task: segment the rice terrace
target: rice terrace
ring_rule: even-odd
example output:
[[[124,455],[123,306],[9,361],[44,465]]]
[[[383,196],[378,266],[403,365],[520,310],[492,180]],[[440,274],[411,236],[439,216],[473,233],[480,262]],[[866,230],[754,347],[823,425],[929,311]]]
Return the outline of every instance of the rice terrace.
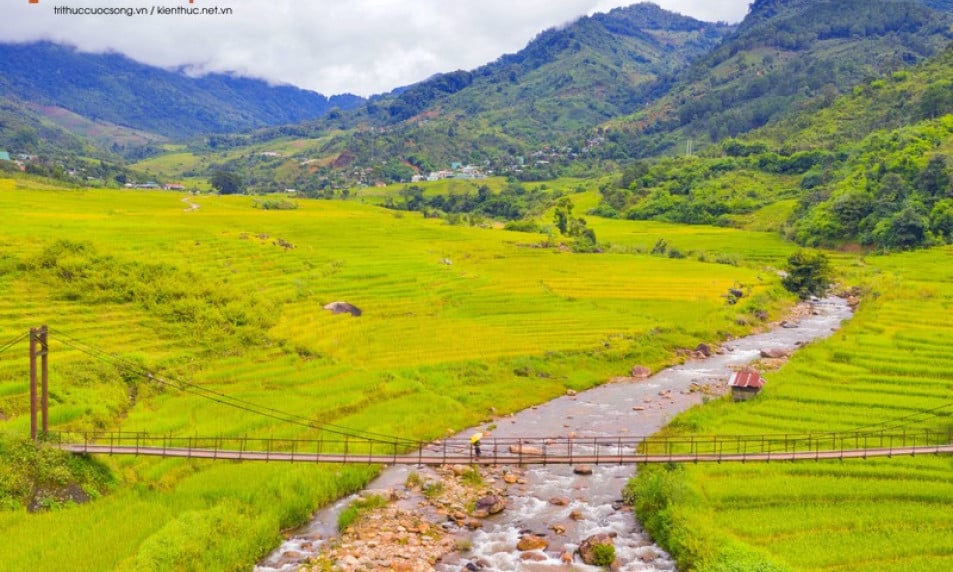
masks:
[[[679,359],[671,350],[744,333],[762,311],[778,317],[790,300],[773,272],[794,249],[769,233],[648,223],[590,222],[613,246],[593,256],[534,245],[546,237],[491,228],[455,226],[355,202],[315,201],[292,211],[262,211],[244,197],[191,197],[201,208],[185,210],[174,193],[39,189],[20,179],[3,183],[3,339],[14,339],[40,319],[69,334],[51,339],[49,431],[146,433],[182,437],[316,439],[322,426],[417,441],[437,441],[451,429],[477,425],[564,393],[586,389],[639,364],[655,369]],[[64,511],[2,513],[7,563],[36,568],[83,562],[91,569],[179,566],[195,558],[209,567],[250,565],[272,546],[278,531],[301,523],[314,508],[364,484],[377,470],[374,466],[259,463],[97,456],[58,463],[48,449],[37,460],[36,470],[67,471],[46,475],[45,503],[61,504],[57,483],[80,478],[89,501]],[[677,418],[667,435],[844,432],[894,421],[912,430],[949,430],[950,385],[945,376],[951,355],[943,343],[949,299],[949,248],[887,257],[837,256],[838,273],[870,292],[854,318],[832,339],[802,350],[778,373],[760,399],[742,406],[719,400]],[[809,557],[797,547],[820,542],[810,512],[823,510],[853,552],[871,550],[939,570],[948,559],[950,458],[920,455],[879,460],[697,466],[641,472],[635,490],[659,491],[635,505],[664,502],[670,486],[686,487],[683,499],[707,499],[704,509],[667,508],[671,522],[698,522],[713,544],[746,529],[745,518],[778,518],[778,523],[747,539],[758,553],[773,546],[787,562],[810,557],[807,569],[838,561],[835,549]],[[17,356],[7,349],[0,357],[5,432],[29,435],[25,345]],[[263,417],[141,375],[146,371],[309,422],[306,427]],[[866,539],[918,534],[926,521],[934,534],[929,553]],[[692,255],[681,258],[653,255],[648,250],[663,237]],[[341,298],[362,308],[360,318],[325,311],[323,305]],[[725,293],[740,286],[749,293],[736,304],[726,304]],[[30,492],[8,485],[8,503]],[[21,445],[5,440],[7,454],[27,454]],[[136,542],[116,542],[107,531],[116,529]],[[770,540],[779,534],[789,539],[782,550]]]

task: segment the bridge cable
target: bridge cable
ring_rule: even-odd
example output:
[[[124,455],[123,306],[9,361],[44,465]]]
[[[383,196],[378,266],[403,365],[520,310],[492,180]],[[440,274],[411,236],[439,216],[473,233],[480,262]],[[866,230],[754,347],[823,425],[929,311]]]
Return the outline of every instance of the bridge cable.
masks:
[[[911,426],[914,422],[908,423],[902,423],[924,415],[931,415],[938,416],[938,412],[953,407],[953,403],[948,403],[937,407],[916,412],[903,416],[886,420],[881,422],[863,426],[854,429],[853,432],[870,434],[885,430],[902,428]]]
[[[340,435],[365,439],[378,442],[416,444],[420,441],[366,431],[359,431],[330,423],[319,425],[305,417],[258,404],[222,393],[197,384],[179,379],[171,380],[159,377],[137,364],[114,355],[72,337],[59,330],[50,329],[61,343],[96,359],[163,385],[175,388],[224,405],[283,422]]]
[[[22,334],[21,334],[16,337],[8,342],[0,346],[0,355],[25,339],[29,338],[30,334],[27,332]]]

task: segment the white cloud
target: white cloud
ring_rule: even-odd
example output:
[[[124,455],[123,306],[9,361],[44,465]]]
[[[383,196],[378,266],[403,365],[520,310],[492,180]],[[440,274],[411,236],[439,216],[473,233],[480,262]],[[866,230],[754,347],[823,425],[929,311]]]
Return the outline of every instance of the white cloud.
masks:
[[[145,63],[166,67],[187,66],[197,71],[233,71],[279,83],[289,83],[328,94],[348,92],[369,95],[419,81],[436,73],[476,67],[521,48],[542,30],[569,22],[580,16],[628,4],[625,0],[346,0],[194,0],[193,5],[183,0],[40,0],[39,5],[16,0],[16,4],[7,3],[0,26],[0,41],[30,41],[43,39],[74,45],[85,51],[118,51]],[[739,21],[747,9],[747,0],[659,0],[661,7],[706,20]],[[187,16],[183,15],[56,15],[54,6],[74,8],[143,8],[149,10],[154,6],[231,9],[232,15]]]

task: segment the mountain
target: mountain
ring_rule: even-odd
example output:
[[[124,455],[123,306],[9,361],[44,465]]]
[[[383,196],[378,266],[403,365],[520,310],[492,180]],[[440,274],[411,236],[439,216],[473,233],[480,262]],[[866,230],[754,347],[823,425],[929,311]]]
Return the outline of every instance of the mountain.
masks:
[[[742,134],[805,107],[822,106],[871,77],[918,63],[936,54],[953,40],[953,15],[948,1],[881,0],[756,0],[744,21],[717,49],[694,63],[667,95],[642,112],[611,124],[628,132],[640,145],[629,154],[648,156],[672,151],[676,143],[690,138],[701,144]]]
[[[45,109],[68,111],[91,122],[150,133],[169,138],[184,139],[207,133],[242,131],[265,126],[299,122],[323,116],[333,108],[350,109],[363,102],[362,98],[349,95],[330,97],[289,86],[271,86],[262,81],[220,74],[192,78],[180,70],[171,71],[142,64],[116,53],[98,54],[82,53],[70,47],[44,42],[25,44],[0,44],[0,98],[31,106],[36,114],[43,115]]]
[[[313,178],[334,178],[333,172],[374,169],[373,180],[406,180],[414,172],[445,168],[455,161],[478,163],[495,170],[512,167],[542,148],[568,156],[576,154],[588,145],[585,134],[610,119],[640,109],[661,94],[691,62],[708,54],[734,27],[723,23],[707,23],[666,11],[653,4],[643,3],[580,19],[561,28],[545,30],[520,51],[473,70],[445,73],[372,99],[354,111],[329,114],[327,118],[297,126],[269,129],[247,136],[216,137],[211,143],[218,149],[254,144],[281,137],[298,137],[321,142],[301,149],[293,159],[308,164],[284,182],[300,189],[314,183]],[[520,168],[526,177],[549,176],[548,166],[536,170],[534,164],[546,165],[549,161],[539,160]],[[290,162],[282,171],[283,176],[289,176]]]
[[[953,242],[953,92],[953,44],[937,56],[918,65],[870,79],[820,108],[801,109],[763,128],[709,147],[699,156],[637,161],[628,167],[613,188],[603,187],[603,200],[595,212],[605,216],[690,223],[741,225],[762,230],[781,230],[798,243],[811,246],[876,248],[883,251],[914,248]]]

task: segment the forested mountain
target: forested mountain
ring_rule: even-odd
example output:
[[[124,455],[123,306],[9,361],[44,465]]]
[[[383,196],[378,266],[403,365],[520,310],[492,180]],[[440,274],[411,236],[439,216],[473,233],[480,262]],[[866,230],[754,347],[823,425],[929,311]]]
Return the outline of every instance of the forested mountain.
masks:
[[[217,74],[195,78],[178,71],[170,71],[138,63],[119,54],[88,54],[62,45],[40,42],[28,44],[0,44],[0,97],[23,104],[29,102],[41,115],[45,108],[65,109],[87,120],[155,134],[170,138],[188,138],[207,133],[232,132],[317,118],[334,108],[348,109],[359,105],[364,99],[348,95],[328,98],[320,94],[288,86],[271,86],[262,81]]]
[[[883,73],[913,65],[937,53],[953,39],[953,18],[947,1],[883,0],[756,0],[744,22],[720,46],[682,75],[673,90],[645,111],[613,124],[629,133],[635,142],[628,155],[651,156],[670,151],[689,137],[701,145],[741,134],[804,108],[820,108],[858,84]]]
[[[322,121],[261,131],[249,136],[216,137],[210,142],[218,149],[247,145],[281,137],[323,138],[319,147],[310,149],[299,159],[320,163],[331,163],[347,170],[358,168],[379,170],[378,180],[399,180],[418,170],[445,168],[455,161],[496,167],[511,166],[535,152],[559,150],[562,156],[576,156],[589,146],[590,134],[603,122],[638,109],[658,97],[690,63],[710,52],[733,27],[725,24],[710,24],[663,10],[653,4],[644,3],[581,19],[562,28],[543,31],[520,52],[506,55],[478,69],[441,74],[423,82],[375,98],[353,112],[333,113]],[[550,177],[557,171],[548,160],[543,168],[528,163],[521,171],[528,177]],[[316,175],[330,178],[335,168],[324,167]]]
[[[636,161],[628,167],[613,188],[603,188],[604,199],[597,212],[607,216],[714,224],[764,224],[768,228],[784,228],[787,236],[804,245],[840,246],[851,243],[887,250],[905,249],[953,241],[953,76],[953,45],[938,56],[917,66],[870,79],[822,109],[804,110],[740,138],[728,139],[699,156],[671,158],[659,161]]]

